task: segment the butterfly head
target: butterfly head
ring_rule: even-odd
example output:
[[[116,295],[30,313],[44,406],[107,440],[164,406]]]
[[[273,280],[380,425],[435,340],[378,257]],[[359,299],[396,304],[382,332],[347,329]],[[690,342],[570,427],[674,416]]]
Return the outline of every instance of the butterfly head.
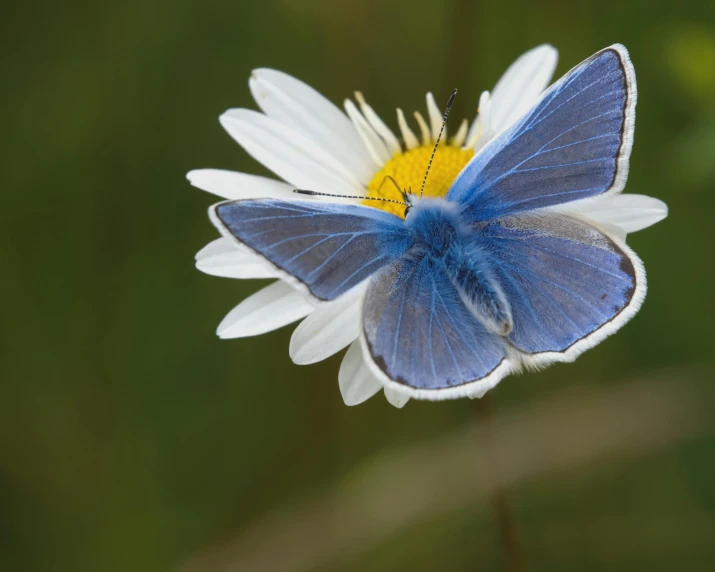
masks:
[[[403,200],[405,205],[404,218],[407,218],[412,208],[419,202],[420,198],[418,195],[412,193],[410,188],[409,190],[402,190],[401,192]]]

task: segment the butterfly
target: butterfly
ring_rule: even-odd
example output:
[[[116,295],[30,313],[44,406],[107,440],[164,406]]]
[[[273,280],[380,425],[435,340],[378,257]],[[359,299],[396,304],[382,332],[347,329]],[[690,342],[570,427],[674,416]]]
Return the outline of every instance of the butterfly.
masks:
[[[424,198],[405,192],[405,219],[369,206],[300,200],[253,199],[222,202],[210,208],[210,218],[222,234],[265,259],[280,276],[319,303],[331,302],[367,281],[361,317],[361,345],[368,368],[383,384],[408,396],[432,400],[481,395],[509,373],[554,362],[569,362],[623,326],[639,310],[646,293],[645,268],[638,257],[613,230],[568,212],[567,204],[621,192],[626,182],[634,131],[636,88],[634,72],[627,50],[618,44],[597,52],[553,84],[524,116],[481,149],[461,171],[444,198]]]

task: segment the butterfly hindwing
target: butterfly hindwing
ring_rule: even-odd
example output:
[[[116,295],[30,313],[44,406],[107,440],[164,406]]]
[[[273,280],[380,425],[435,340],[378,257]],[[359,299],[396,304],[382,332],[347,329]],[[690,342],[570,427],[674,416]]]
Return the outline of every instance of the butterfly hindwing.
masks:
[[[267,260],[277,269],[306,287],[310,294],[319,300],[326,301],[335,299],[372,275],[383,266],[393,261],[408,249],[412,239],[399,218],[380,210],[354,205],[343,205],[313,201],[285,201],[270,199],[256,199],[220,203],[211,207],[210,215],[214,223],[224,235],[230,236]]]
[[[539,215],[517,215],[490,223],[481,231],[479,240],[492,254],[493,268],[511,305],[513,328],[507,339],[518,350],[526,355],[560,361],[569,361],[624,325],[637,311],[645,295],[645,274],[640,260],[629,248],[585,221],[565,215],[552,213]]]
[[[373,371],[384,383],[412,396],[435,399],[477,394],[491,387],[508,372],[503,341],[488,331],[467,309],[446,273],[442,262],[418,251],[419,247],[414,247],[407,255],[385,267],[370,284],[366,294],[363,315],[363,343],[368,363]]]
[[[537,104],[519,121],[496,138],[464,168],[450,189],[447,198],[462,204],[471,216],[480,221],[490,220],[511,214],[560,204],[609,192],[619,192],[625,184],[634,131],[636,92],[635,75],[626,50],[622,45],[614,45],[597,53],[573,69],[546,91]]]

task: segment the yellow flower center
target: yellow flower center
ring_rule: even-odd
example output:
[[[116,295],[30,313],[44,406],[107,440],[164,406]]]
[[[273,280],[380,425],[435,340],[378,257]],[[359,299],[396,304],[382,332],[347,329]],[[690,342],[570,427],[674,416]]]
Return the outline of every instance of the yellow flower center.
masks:
[[[385,198],[403,201],[401,194],[392,182],[385,177],[391,176],[402,189],[419,194],[426,169],[433,149],[432,145],[424,145],[394,155],[373,178],[368,185],[368,196]],[[445,195],[458,174],[474,155],[474,150],[447,145],[443,145],[438,148],[433,161],[424,191],[424,196],[441,197]],[[364,205],[381,209],[404,218],[405,206],[393,203],[365,200]]]

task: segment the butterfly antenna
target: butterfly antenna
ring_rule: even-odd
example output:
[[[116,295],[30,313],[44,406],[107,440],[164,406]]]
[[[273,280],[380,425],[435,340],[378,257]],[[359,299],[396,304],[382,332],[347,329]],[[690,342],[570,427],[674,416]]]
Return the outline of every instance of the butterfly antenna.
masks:
[[[376,192],[379,194],[381,190],[384,185],[388,180],[391,181],[399,193],[404,196],[406,192],[402,189],[401,189],[399,185],[394,178],[390,175],[386,175],[383,179]]]
[[[292,192],[300,194],[311,196],[324,196],[336,198],[350,199],[371,200],[394,203],[399,204],[405,206],[410,206],[404,202],[391,199],[384,198],[378,197],[356,196],[350,196],[334,194],[331,194],[307,190],[296,189]]]
[[[420,193],[420,198],[422,198],[428,175],[434,158],[449,115],[451,108],[453,102],[458,90],[454,89],[448,100],[443,118],[443,120],[437,139],[428,164],[426,172],[424,176]]]

